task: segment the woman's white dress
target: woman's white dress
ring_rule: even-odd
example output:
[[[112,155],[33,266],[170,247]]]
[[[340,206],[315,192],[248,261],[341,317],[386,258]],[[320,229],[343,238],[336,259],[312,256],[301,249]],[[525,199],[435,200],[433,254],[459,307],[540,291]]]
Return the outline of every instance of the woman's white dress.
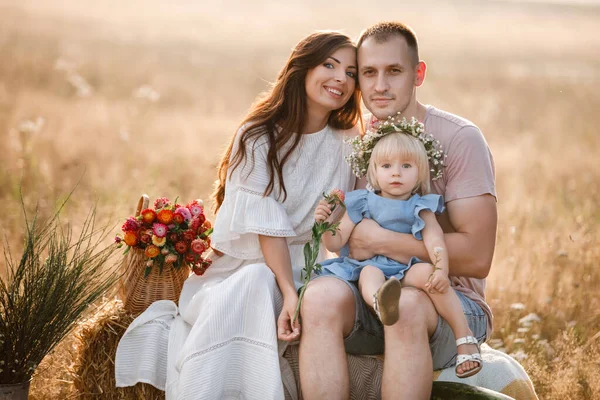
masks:
[[[318,132],[302,136],[301,142],[285,165],[283,172],[287,193],[285,202],[277,184],[274,193],[266,197],[262,195],[268,183],[266,160],[268,145],[264,137],[245,147],[254,163],[242,163],[227,181],[224,201],[214,223],[212,246],[225,255],[213,258],[213,264],[203,276],[191,275],[185,283],[179,301],[179,308],[171,301],[156,301],[130,325],[119,343],[115,364],[117,387],[131,386],[139,382],[149,383],[166,391],[166,399],[284,399],[284,386],[292,398],[297,397],[293,374],[282,356],[287,343],[278,341],[276,335],[276,320],[282,305],[282,299],[273,274],[264,262],[257,235],[287,237],[296,285],[300,285],[300,272],[304,265],[303,245],[310,240],[314,209],[324,193],[336,187],[348,192],[353,189],[355,180],[345,159],[351,149],[342,139],[358,135],[358,130],[337,131],[327,127]]]

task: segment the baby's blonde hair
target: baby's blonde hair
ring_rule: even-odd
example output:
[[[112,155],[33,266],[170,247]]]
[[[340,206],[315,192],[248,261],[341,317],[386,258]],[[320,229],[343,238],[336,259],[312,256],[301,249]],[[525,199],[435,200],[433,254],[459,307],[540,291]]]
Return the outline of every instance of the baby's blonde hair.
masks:
[[[367,174],[367,181],[376,191],[381,189],[376,177],[377,165],[382,160],[389,160],[398,157],[414,161],[418,169],[418,180],[413,192],[423,196],[430,192],[430,177],[429,164],[426,150],[422,142],[418,139],[410,135],[403,133],[392,133],[385,136],[378,141],[374,148],[370,158]]]

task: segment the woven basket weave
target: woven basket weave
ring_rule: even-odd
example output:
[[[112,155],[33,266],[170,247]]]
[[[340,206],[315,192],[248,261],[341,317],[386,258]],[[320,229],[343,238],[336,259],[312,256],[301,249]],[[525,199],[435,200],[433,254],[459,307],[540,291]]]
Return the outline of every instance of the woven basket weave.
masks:
[[[184,282],[188,277],[190,273],[190,269],[186,263],[179,268],[175,268],[171,266],[165,266],[161,274],[159,266],[154,266],[146,278],[144,278],[145,264],[148,259],[144,254],[144,250],[132,248],[123,260],[122,267],[122,275],[119,290],[119,295],[123,303],[125,310],[132,314],[138,314],[142,312],[152,303],[159,300],[171,300],[177,302]],[[149,207],[149,197],[144,194],[139,200],[136,211],[136,217],[140,215],[141,211]]]

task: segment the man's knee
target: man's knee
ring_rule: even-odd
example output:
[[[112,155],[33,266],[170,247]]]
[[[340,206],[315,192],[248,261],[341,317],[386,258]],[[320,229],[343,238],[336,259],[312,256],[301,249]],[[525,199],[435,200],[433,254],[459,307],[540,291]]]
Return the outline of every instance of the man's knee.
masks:
[[[302,302],[301,310],[302,324],[306,327],[322,325],[353,325],[355,313],[355,301],[353,293],[347,284],[335,278],[328,278],[324,277],[310,282],[305,292]]]
[[[400,300],[400,306],[399,321],[392,327],[406,331],[422,332],[425,328],[431,334],[437,325],[438,315],[436,310],[426,293],[420,290],[412,288],[403,288]]]

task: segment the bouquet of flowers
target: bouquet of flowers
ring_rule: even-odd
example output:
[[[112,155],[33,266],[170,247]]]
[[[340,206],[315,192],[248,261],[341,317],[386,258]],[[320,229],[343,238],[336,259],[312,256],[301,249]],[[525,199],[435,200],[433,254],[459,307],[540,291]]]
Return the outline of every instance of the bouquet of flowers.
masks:
[[[144,275],[145,279],[155,265],[160,269],[161,274],[165,266],[171,266],[176,269],[189,265],[195,274],[202,275],[211,264],[211,260],[203,257],[203,253],[210,248],[210,235],[212,231],[211,223],[205,218],[202,200],[195,200],[184,206],[177,204],[177,199],[172,203],[166,198],[158,198],[154,204],[154,208],[143,209],[138,216],[128,218],[122,226],[123,234],[115,236],[115,240],[121,247],[124,243],[127,247],[124,254],[128,253],[132,248],[143,250],[146,258]]]

